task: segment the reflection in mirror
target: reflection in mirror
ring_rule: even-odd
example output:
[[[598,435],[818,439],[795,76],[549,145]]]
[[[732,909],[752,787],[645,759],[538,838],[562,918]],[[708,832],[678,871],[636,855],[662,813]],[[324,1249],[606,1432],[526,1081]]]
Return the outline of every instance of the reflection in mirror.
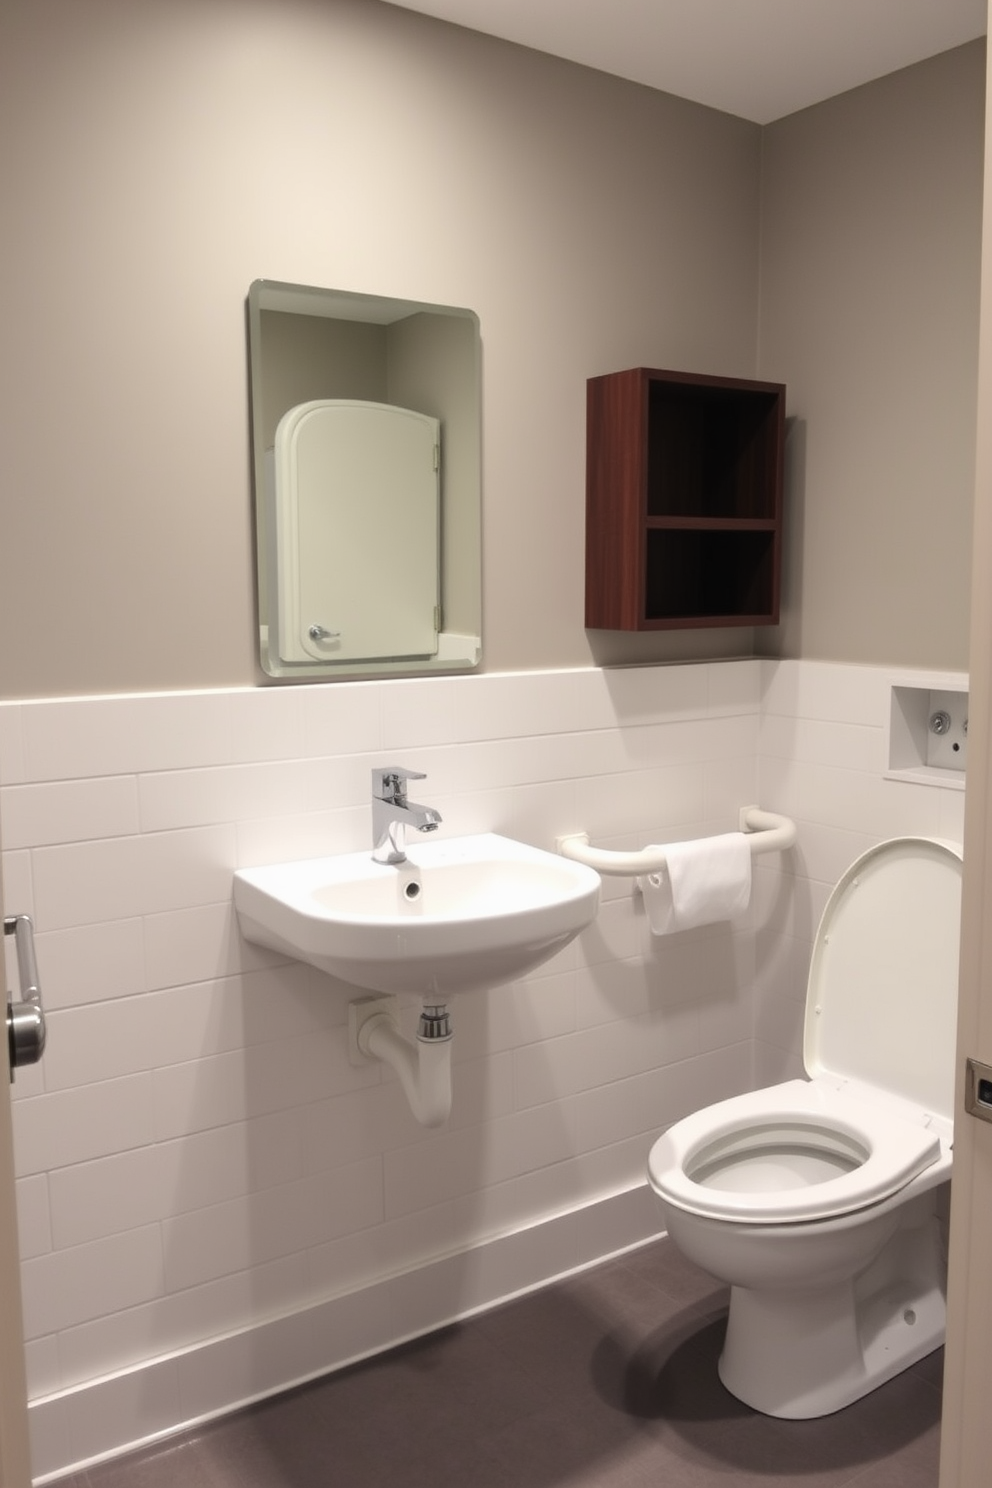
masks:
[[[260,654],[263,670],[278,678],[460,671],[477,667],[481,656],[480,343],[478,318],[469,310],[256,280],[248,298]]]

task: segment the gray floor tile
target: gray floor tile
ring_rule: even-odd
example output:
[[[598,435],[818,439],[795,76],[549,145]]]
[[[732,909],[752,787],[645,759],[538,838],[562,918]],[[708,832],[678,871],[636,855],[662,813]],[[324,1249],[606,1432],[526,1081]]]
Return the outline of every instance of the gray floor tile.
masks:
[[[65,1488],[216,1488],[216,1481],[209,1461],[185,1434],[157,1445],[90,1468],[69,1481]]]
[[[936,1488],[941,1359],[935,1355],[838,1414],[808,1422],[785,1422],[762,1416],[728,1395],[717,1378],[727,1294],[664,1240],[329,1377],[127,1458],[92,1468],[65,1488],[650,1488],[917,1488]]]

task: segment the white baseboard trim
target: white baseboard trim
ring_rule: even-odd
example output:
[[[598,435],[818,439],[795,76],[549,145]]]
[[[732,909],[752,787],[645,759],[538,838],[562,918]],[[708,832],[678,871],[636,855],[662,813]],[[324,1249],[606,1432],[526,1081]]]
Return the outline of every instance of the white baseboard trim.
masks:
[[[482,1311],[660,1237],[660,1209],[647,1184],[640,1184],[391,1276],[292,1312],[30,1402],[33,1483],[40,1488],[70,1473],[210,1420]]]

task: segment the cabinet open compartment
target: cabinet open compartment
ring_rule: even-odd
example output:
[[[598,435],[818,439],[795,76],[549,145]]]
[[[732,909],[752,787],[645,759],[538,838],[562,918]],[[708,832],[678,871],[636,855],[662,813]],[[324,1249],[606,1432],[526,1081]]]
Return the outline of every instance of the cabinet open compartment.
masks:
[[[590,379],[587,389],[586,621],[588,628],[639,630],[777,623],[779,615],[785,388],[779,384],[639,368]]]

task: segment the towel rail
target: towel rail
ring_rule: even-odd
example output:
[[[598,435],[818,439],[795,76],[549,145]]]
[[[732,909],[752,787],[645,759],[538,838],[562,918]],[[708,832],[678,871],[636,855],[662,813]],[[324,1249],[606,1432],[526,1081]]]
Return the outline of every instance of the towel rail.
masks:
[[[588,833],[578,833],[556,838],[556,849],[560,854],[589,866],[602,874],[636,876],[662,872],[668,867],[664,847],[627,852],[590,847]],[[786,850],[794,844],[797,836],[795,823],[788,817],[762,810],[756,806],[742,807],[739,814],[739,829],[749,836],[752,856],[765,852]]]

